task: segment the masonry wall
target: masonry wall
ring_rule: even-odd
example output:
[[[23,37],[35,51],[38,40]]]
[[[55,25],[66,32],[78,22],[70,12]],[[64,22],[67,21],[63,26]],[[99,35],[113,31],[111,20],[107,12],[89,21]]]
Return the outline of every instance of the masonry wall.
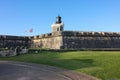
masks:
[[[20,36],[14,36],[4,35],[0,35],[0,48],[14,48],[19,46],[20,47],[30,47],[31,41],[28,37]]]
[[[120,49],[120,33],[108,32],[88,32],[72,31],[57,31],[59,32],[55,32],[41,35],[35,36],[34,36],[33,40],[32,47],[38,48],[42,48],[57,49],[97,49],[95,48],[100,49],[106,48],[111,49]]]
[[[32,47],[37,48],[43,48],[56,49],[60,49],[62,44],[62,36],[54,34],[54,35],[50,33],[49,34],[37,35],[39,36],[34,36],[33,41]]]
[[[62,33],[63,37],[63,48],[66,49],[81,49],[85,48],[83,49],[87,48],[85,49],[89,48],[93,48],[92,49],[96,48],[100,49],[101,48],[110,48],[108,49],[113,48],[120,48],[120,34],[118,33],[114,33],[100,32],[76,32],[70,31],[66,31]]]
[[[63,41],[64,45],[63,43],[64,48],[69,49],[73,49],[88,48],[120,48],[120,37],[73,37],[75,36],[69,37],[67,36],[63,38]]]

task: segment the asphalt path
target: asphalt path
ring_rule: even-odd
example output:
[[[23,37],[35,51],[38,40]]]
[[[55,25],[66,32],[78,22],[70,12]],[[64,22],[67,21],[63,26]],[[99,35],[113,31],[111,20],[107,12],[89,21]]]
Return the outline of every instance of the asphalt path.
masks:
[[[97,79],[88,75],[87,75],[80,73],[75,72],[68,70],[54,67],[40,64],[27,63],[21,62],[4,61],[0,61],[0,80],[97,80]]]

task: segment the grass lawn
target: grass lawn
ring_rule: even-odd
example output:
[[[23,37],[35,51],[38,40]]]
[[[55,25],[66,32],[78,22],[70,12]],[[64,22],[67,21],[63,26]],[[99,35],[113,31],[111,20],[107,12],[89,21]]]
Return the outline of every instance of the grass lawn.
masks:
[[[46,52],[37,53],[33,53],[22,55],[17,56],[13,57],[4,58],[0,58],[0,60],[9,60],[16,61],[29,62],[41,64],[46,64],[48,65],[60,67],[69,69],[80,72],[88,74],[102,79],[103,80],[120,80],[120,52],[118,51],[81,51],[65,52],[50,52],[46,51]]]

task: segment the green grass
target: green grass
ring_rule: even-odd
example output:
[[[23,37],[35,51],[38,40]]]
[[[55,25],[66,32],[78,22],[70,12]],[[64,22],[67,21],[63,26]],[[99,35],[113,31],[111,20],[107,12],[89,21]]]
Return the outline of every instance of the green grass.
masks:
[[[98,78],[101,78],[103,80],[120,80],[120,52],[118,51],[82,51],[66,52],[50,52],[46,51],[48,52],[33,53],[22,55],[17,56],[13,57],[4,58],[0,58],[0,60],[7,60],[18,61],[29,62],[41,64],[45,64],[49,65],[54,66],[65,68],[76,71],[88,74],[94,76]]]

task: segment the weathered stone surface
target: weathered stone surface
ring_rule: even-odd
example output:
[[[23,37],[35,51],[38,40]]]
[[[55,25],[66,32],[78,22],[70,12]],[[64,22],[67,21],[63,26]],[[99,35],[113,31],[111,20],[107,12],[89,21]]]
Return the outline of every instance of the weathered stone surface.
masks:
[[[61,31],[63,32],[57,31],[59,32],[53,32],[51,36],[47,37],[49,36],[40,37],[42,38],[37,38],[36,40],[36,37],[33,41],[34,46],[33,47],[49,48],[52,49],[79,49],[92,48],[90,49],[95,48],[102,48],[100,49],[105,48],[118,48],[116,49],[120,48],[120,35],[119,33],[99,32],[87,32],[71,31]]]
[[[6,50],[0,51],[0,57],[13,56],[15,56],[19,54],[24,54],[28,52],[28,49],[24,48],[25,49],[21,49],[21,51],[17,52],[17,48],[13,49],[15,50]]]
[[[13,48],[14,48],[18,46],[22,47],[20,46],[28,47],[31,45],[29,44],[31,40],[31,39],[28,38],[30,37],[22,36],[14,36],[4,35],[0,35],[0,48],[10,48],[8,49]]]
[[[17,54],[12,50],[7,50],[3,51],[0,51],[0,53],[1,57],[10,56],[15,56]]]
[[[34,38],[32,47],[39,48],[37,47],[41,48],[45,48],[56,49],[60,49],[60,47],[62,44],[62,36],[58,36],[54,37],[50,36],[52,37],[44,37],[39,39],[35,39]]]
[[[116,49],[120,48],[120,33],[110,32],[90,32],[74,31],[57,31],[55,32],[49,33],[35,36],[29,37],[31,38],[27,37],[7,36],[0,36],[0,48],[14,48],[18,46],[21,47],[28,47],[41,48],[58,49],[80,49],[85,48],[83,49],[90,48],[100,48],[98,49],[107,48],[111,49],[114,48],[118,48]],[[24,54],[24,51],[23,52]]]

